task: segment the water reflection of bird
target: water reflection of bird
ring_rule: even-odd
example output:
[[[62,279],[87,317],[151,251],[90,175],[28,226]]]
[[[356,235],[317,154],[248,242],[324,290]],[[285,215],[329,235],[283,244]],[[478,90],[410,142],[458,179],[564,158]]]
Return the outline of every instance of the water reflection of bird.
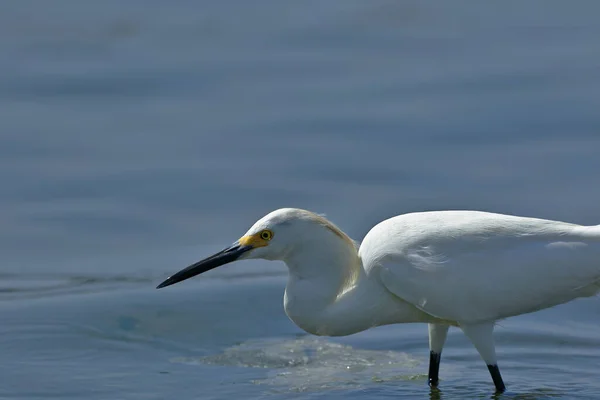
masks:
[[[259,220],[233,245],[176,273],[160,284],[158,288],[171,285],[235,260],[244,259],[282,260],[288,265],[289,273],[284,299],[285,312],[299,328],[316,335],[335,336],[349,335],[380,325],[415,322],[428,323],[430,352],[429,385],[437,386],[441,353],[450,326],[458,326],[471,341],[485,362],[498,392],[503,392],[505,387],[498,367],[492,333],[496,320],[544,309],[582,297],[595,295],[600,289],[600,226],[583,226],[562,222],[473,211],[442,211],[405,214],[388,219],[374,226],[359,246],[337,227],[322,216],[304,210],[287,208],[274,211]]]

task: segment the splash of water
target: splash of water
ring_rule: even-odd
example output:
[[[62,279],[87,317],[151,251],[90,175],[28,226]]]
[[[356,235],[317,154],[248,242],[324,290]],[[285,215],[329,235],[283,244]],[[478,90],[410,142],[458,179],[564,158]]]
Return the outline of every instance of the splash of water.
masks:
[[[270,370],[266,377],[253,383],[273,386],[295,391],[301,391],[321,389],[344,388],[377,382],[419,379],[425,379],[424,375],[419,374],[421,361],[412,358],[405,353],[391,351],[358,349],[317,337],[305,337],[294,339],[267,339],[250,341],[225,349],[223,353],[196,358],[178,358],[171,361],[179,363],[254,368],[264,368]]]

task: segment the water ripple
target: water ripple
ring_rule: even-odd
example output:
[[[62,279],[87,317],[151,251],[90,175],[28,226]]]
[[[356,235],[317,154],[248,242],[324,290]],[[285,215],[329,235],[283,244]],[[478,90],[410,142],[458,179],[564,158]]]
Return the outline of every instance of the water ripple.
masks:
[[[203,364],[227,367],[262,368],[271,370],[266,378],[254,381],[255,384],[286,388],[292,391],[306,391],[341,388],[402,380],[425,380],[426,376],[422,374],[421,362],[402,352],[360,349],[330,341],[323,338],[302,337],[294,339],[277,339],[253,340],[225,349],[222,353],[200,357],[174,358],[172,362],[192,365]]]

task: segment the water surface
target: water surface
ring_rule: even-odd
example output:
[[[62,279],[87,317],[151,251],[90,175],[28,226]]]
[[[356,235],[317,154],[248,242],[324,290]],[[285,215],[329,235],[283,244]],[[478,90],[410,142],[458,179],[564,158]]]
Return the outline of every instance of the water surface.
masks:
[[[505,2],[501,4],[375,1],[242,2],[72,1],[8,0],[0,14],[0,264],[0,398],[38,399],[291,398],[491,398],[491,380],[477,353],[458,330],[451,331],[441,370],[441,392],[430,393],[426,383],[428,349],[425,325],[387,326],[343,338],[317,338],[303,333],[288,320],[281,308],[286,268],[279,263],[247,262],[229,266],[164,291],[153,289],[165,276],[237,239],[255,220],[274,208],[292,206],[324,213],[357,240],[382,218],[413,211],[468,208],[564,220],[584,224],[600,224],[600,133],[600,30],[598,2]],[[510,398],[592,398],[600,391],[597,374],[600,357],[599,307],[596,299],[586,299],[539,313],[503,321],[497,330],[498,355]]]

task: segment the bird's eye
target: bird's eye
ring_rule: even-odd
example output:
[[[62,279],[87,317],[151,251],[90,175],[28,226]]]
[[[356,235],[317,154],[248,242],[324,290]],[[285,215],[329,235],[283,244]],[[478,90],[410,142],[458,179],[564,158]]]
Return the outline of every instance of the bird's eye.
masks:
[[[268,241],[272,239],[273,235],[272,231],[268,230],[264,230],[260,233],[260,237],[264,240],[266,240]]]

